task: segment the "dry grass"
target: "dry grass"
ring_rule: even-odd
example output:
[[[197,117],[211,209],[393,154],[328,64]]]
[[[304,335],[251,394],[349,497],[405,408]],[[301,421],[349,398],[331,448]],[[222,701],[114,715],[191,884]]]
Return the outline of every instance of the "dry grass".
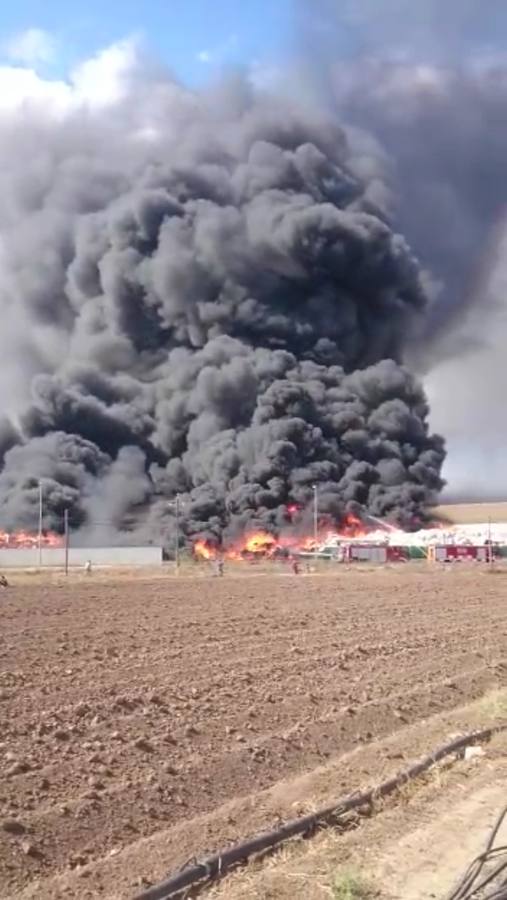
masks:
[[[490,518],[492,522],[501,523],[507,522],[507,502],[491,502],[489,503],[472,503],[444,504],[437,507],[433,510],[434,515],[440,520],[454,524],[473,524],[487,522]]]
[[[507,718],[507,690],[499,688],[491,691],[471,706],[476,715],[480,716],[486,727],[491,723],[503,721]]]
[[[203,561],[183,560],[178,573],[171,561],[159,566],[119,567],[95,566],[90,575],[81,567],[71,567],[67,577],[62,568],[23,569],[19,568],[7,568],[3,570],[10,584],[17,585],[40,583],[46,585],[96,584],[150,582],[165,581],[173,585],[178,581],[207,580],[214,576],[214,568]],[[310,563],[308,570],[304,567],[299,578],[303,579],[309,575],[314,576],[336,575],[343,579],[355,580],[359,577],[367,577],[373,572],[379,575],[400,569],[398,565],[379,565],[355,564],[347,565],[331,560],[317,560]],[[286,562],[272,561],[264,561],[251,564],[247,562],[226,562],[224,579],[244,579],[270,577],[274,576],[293,579],[292,571]],[[422,572],[427,565],[425,560],[414,560],[411,564],[411,570],[418,566]]]
[[[27,584],[60,585],[119,583],[117,582],[128,583],[139,581],[153,581],[170,578],[172,573],[166,566],[150,567],[124,567],[95,567],[91,574],[87,574],[82,567],[70,567],[68,576],[66,576],[64,570],[59,568],[26,569],[10,568],[2,569],[10,585],[17,586]]]
[[[375,894],[369,883],[360,875],[354,872],[349,871],[345,871],[336,876],[332,889],[333,900],[368,900],[368,898],[373,898]]]

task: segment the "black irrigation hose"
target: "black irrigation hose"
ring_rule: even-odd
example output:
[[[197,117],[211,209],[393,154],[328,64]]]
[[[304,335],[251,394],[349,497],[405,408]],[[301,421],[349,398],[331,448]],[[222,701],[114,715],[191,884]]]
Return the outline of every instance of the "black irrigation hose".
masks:
[[[484,851],[471,863],[462,879],[450,894],[448,900],[471,900],[475,897],[481,897],[485,900],[507,900],[507,873],[501,883],[491,893],[483,894],[485,888],[498,880],[502,874],[507,872],[507,846],[494,847],[494,843],[500,829],[507,815],[507,805],[501,812],[489,837]],[[489,868],[485,873],[485,867],[497,857],[501,857],[501,861],[493,868]]]
[[[338,818],[351,811],[370,806],[378,799],[388,796],[406,783],[422,774],[443,758],[457,752],[478,741],[488,741],[494,734],[507,730],[507,724],[470,733],[441,746],[432,753],[402,772],[375,787],[363,792],[350,795],[314,813],[287,822],[269,832],[265,832],[213,855],[199,863],[188,867],[171,876],[157,885],[151,887],[136,896],[133,900],[167,900],[186,889],[217,879],[239,864],[247,862],[250,857],[277,847],[294,837],[308,834],[327,825],[335,824]]]

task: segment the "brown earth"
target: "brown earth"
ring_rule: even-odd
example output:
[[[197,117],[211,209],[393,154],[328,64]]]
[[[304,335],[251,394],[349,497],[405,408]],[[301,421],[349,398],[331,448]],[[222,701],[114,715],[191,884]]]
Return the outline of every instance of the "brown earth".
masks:
[[[485,502],[483,503],[467,503],[443,504],[435,508],[433,512],[435,517],[443,521],[458,525],[484,523],[489,519],[493,522],[498,523],[503,523],[507,522],[507,502]]]
[[[354,820],[349,829],[333,828],[323,831],[311,840],[298,840],[289,843],[277,854],[251,863],[246,869],[238,870],[206,893],[207,898],[215,900],[322,900],[326,898],[368,900],[431,900],[447,898],[476,856],[482,852],[500,813],[504,807],[507,787],[507,738],[504,733],[477,748],[481,755],[471,759],[449,758],[384,802],[375,804],[374,814]],[[479,721],[481,716],[488,716],[488,710],[480,702],[451,715],[447,726]],[[432,721],[428,734],[421,725],[417,729],[419,741],[433,740],[444,724],[442,716],[440,722]],[[412,745],[417,734],[409,736],[401,732],[388,741],[389,748]],[[496,847],[506,844],[507,826],[504,822],[495,842]],[[363,748],[357,760],[359,771],[366,764],[367,748]],[[500,703],[504,716],[507,709],[507,696],[505,691]],[[370,772],[379,766],[370,758]]]
[[[0,881],[2,897],[131,897],[145,881],[155,881],[197,856],[274,823],[278,814],[298,810],[298,791],[277,793],[276,785],[340,758],[345,761],[335,769],[332,790],[340,795],[351,788],[347,754],[507,682],[507,575],[474,568],[439,569],[417,564],[395,568],[343,570],[329,575],[240,577],[121,581],[94,579],[43,584],[31,579],[0,593]]]

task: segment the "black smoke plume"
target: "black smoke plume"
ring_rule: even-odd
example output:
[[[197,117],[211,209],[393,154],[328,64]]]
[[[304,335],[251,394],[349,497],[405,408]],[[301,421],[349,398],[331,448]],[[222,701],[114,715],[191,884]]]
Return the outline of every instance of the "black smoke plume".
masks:
[[[339,519],[351,503],[409,525],[418,523],[442,486],[443,441],[427,429],[428,409],[422,389],[403,364],[404,347],[424,313],[427,298],[417,262],[402,236],[391,229],[373,182],[365,174],[336,118],[255,91],[240,77],[213,91],[194,94],[152,75],[137,75],[124,100],[102,111],[77,109],[55,118],[28,108],[0,121],[0,305],[2,312],[3,423],[0,428],[0,522],[3,528],[32,527],[37,520],[38,482],[42,479],[46,527],[60,528],[64,507],[84,535],[100,525],[114,532],[171,543],[175,496],[180,495],[184,532],[226,538],[248,525],[278,530],[288,526],[287,503],[307,507],[316,483],[322,512]]]

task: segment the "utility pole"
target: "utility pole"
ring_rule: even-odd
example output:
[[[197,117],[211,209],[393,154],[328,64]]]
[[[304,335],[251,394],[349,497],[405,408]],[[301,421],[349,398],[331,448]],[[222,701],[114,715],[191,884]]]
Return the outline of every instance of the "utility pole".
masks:
[[[64,509],[64,524],[65,546],[65,575],[68,576],[69,566],[69,518],[68,509]]]
[[[491,567],[493,564],[493,551],[491,535],[491,519],[489,516],[488,521],[488,547],[487,560]]]
[[[318,488],[315,483],[313,486],[314,503],[313,501],[313,517],[314,535],[315,551],[317,550],[318,538]]]
[[[180,557],[179,552],[179,514],[180,510],[179,501],[179,496],[177,495],[174,502],[175,510],[175,566],[176,574],[179,574]]]
[[[40,479],[38,483],[39,493],[39,513],[38,536],[38,564],[40,570],[42,567],[42,535],[43,513],[43,503],[42,486],[42,482]]]

